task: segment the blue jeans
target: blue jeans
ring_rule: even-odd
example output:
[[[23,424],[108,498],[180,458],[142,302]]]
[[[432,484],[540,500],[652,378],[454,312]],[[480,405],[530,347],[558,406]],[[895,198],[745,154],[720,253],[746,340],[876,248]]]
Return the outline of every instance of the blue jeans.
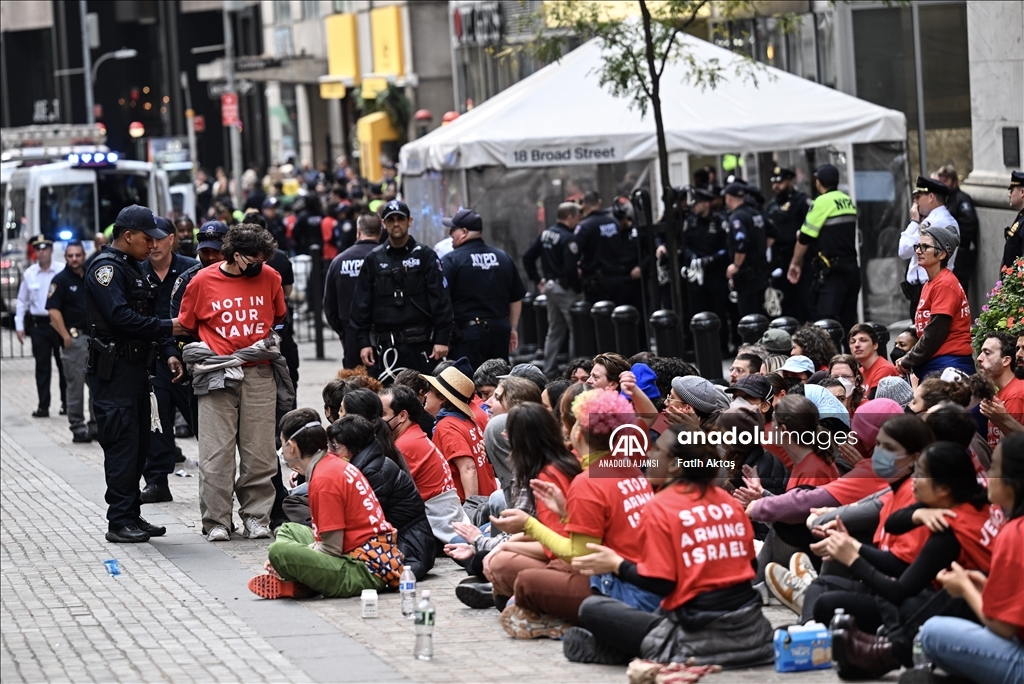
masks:
[[[937,372],[941,373],[946,367],[952,367],[962,371],[968,375],[973,375],[976,371],[974,356],[946,355],[930,358],[921,365],[913,369],[914,374],[922,381],[932,372]]]
[[[590,583],[592,590],[610,598],[616,599],[632,607],[652,614],[660,605],[661,597],[622,580],[610,572],[606,574],[591,576]]]
[[[1024,647],[1019,640],[1003,638],[982,626],[966,620],[950,617],[933,617],[924,623],[921,632],[921,641],[923,649],[932,662],[950,674],[967,678],[980,684],[1020,682],[1024,680]]]

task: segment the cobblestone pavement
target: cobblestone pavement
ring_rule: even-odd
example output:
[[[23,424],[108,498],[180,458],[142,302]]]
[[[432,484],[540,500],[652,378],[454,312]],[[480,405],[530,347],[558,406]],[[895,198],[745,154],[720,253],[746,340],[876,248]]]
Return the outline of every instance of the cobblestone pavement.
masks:
[[[74,444],[64,416],[35,420],[28,416],[35,404],[32,358],[2,360],[2,385],[2,651],[3,681],[205,681],[625,682],[624,668],[571,664],[563,658],[559,641],[516,642],[501,631],[496,610],[469,610],[455,598],[453,588],[466,574],[447,558],[441,558],[420,588],[430,588],[437,608],[434,661],[421,662],[411,656],[415,636],[411,622],[402,618],[397,594],[380,596],[380,619],[362,620],[358,600],[262,601],[247,591],[244,579],[261,571],[269,542],[235,537],[231,543],[209,544],[199,535],[197,477],[169,477],[174,501],[142,509],[149,520],[168,526],[168,535],[149,544],[111,545],[104,540],[102,452],[97,444]],[[313,345],[303,345],[298,404],[320,408],[320,388],[340,368],[340,361],[312,361]],[[769,666],[708,676],[708,684],[739,682],[838,682],[832,670],[783,675]],[[795,615],[773,606],[765,611],[774,626],[792,622]],[[117,557],[125,574],[109,578],[102,562]],[[189,459],[197,455],[195,440],[177,440]]]

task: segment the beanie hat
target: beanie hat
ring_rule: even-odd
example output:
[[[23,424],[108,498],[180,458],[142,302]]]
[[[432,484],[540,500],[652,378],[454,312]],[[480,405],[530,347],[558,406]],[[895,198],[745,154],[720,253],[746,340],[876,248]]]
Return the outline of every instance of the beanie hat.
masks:
[[[922,234],[931,236],[936,242],[939,249],[947,253],[951,257],[961,242],[956,229],[946,226],[929,225],[921,229]]]
[[[674,377],[671,383],[672,390],[679,396],[681,400],[699,412],[706,414],[710,414],[721,408],[721,400],[719,396],[719,390],[708,380],[699,376]],[[728,398],[722,393],[726,400],[728,406]]]
[[[878,383],[875,394],[875,399],[890,399],[898,403],[901,407],[906,408],[913,398],[913,390],[909,384],[903,378],[894,376],[882,378]]]

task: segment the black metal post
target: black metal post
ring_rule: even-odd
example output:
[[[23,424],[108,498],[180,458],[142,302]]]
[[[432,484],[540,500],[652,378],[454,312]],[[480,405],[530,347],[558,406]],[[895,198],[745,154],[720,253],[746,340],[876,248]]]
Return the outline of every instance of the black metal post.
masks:
[[[316,359],[321,360],[325,359],[324,348],[323,287],[322,279],[323,261],[321,255],[321,247],[315,244],[310,247],[311,269],[306,295],[314,318],[315,348]]]
[[[615,308],[610,316],[614,326],[616,343],[616,351],[627,359],[637,353],[641,348],[637,338],[638,323],[640,314],[633,305],[622,305]]]
[[[536,295],[528,291],[522,300],[522,309],[520,317],[520,324],[519,337],[520,341],[519,350],[520,358],[525,359],[531,359],[537,350],[537,333],[536,322],[533,311],[533,303]]]
[[[695,315],[691,320],[691,328],[694,338],[697,366],[702,376],[708,380],[722,379],[722,362],[719,337],[721,322],[717,315],[712,312],[702,312]]]
[[[595,326],[591,314],[592,303],[582,300],[573,303],[570,308],[573,330],[573,337],[575,348],[570,352],[579,357],[586,357],[591,358],[597,354],[597,346],[595,332]]]
[[[769,321],[767,317],[761,314],[748,314],[740,319],[737,326],[737,331],[741,339],[744,344],[756,344],[769,326]]]
[[[800,325],[800,322],[796,319],[792,317],[786,317],[784,316],[773,319],[769,325],[770,328],[774,328],[781,329],[792,335]]]
[[[547,299],[546,295],[540,294],[534,298],[533,305],[533,310],[535,321],[537,340],[537,348],[534,359],[543,360],[548,328]]]
[[[888,358],[888,344],[890,340],[890,333],[887,327],[879,323],[871,322],[866,322],[867,325],[871,326],[874,330],[878,339],[878,353],[884,358]]]
[[[591,310],[592,324],[594,328],[597,353],[602,353],[614,351],[616,347],[615,332],[614,326],[611,320],[611,315],[615,308],[615,302],[604,300],[594,304]]]
[[[653,313],[650,319],[650,324],[654,334],[657,354],[661,357],[681,358],[684,350],[679,317],[673,310],[663,309]]]
[[[844,331],[840,322],[833,319],[822,319],[815,322],[813,325],[825,331],[831,338],[837,350],[842,350],[845,336]]]

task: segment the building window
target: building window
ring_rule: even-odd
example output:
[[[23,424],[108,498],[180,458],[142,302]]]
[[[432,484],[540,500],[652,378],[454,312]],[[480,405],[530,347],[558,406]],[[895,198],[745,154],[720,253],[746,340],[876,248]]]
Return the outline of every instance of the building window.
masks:
[[[333,0],[332,7],[334,13],[353,13],[354,11],[353,2],[350,0]]]
[[[274,33],[275,51],[275,55],[280,56],[290,56],[293,54],[292,33],[290,27],[277,27]]]
[[[303,0],[302,4],[303,18],[305,20],[315,19],[320,17],[321,11],[321,4],[319,0]]]
[[[274,11],[275,23],[280,24],[286,24],[291,23],[292,19],[291,6],[290,0],[275,0],[273,4],[274,6]]]

